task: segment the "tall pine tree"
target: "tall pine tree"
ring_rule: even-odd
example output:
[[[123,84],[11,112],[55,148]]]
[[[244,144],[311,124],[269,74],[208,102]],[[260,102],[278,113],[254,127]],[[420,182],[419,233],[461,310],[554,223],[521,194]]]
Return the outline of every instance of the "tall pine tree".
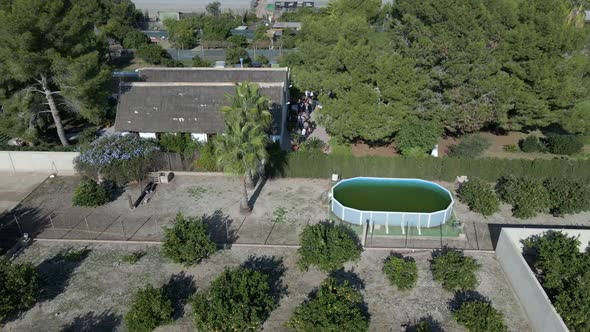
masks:
[[[25,119],[29,128],[36,122],[40,113],[50,112],[60,141],[65,147],[68,143],[60,114],[64,111],[76,111],[90,121],[96,123],[100,121],[106,111],[109,76],[109,68],[104,65],[104,45],[95,31],[93,15],[97,12],[97,2],[90,0],[4,0],[0,6],[0,21],[4,25],[0,32],[0,58],[2,78],[0,80],[0,103],[10,111],[4,113],[15,115],[19,119]]]

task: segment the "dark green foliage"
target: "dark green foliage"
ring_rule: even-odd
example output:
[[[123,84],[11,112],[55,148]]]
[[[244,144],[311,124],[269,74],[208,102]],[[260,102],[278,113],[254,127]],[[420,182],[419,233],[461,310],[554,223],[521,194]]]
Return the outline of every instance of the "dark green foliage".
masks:
[[[410,149],[415,148],[425,154],[434,148],[437,143],[437,141],[441,134],[441,129],[435,122],[416,119],[410,119],[403,124],[399,132],[396,134],[395,139],[397,149],[401,151],[403,155],[407,154]]]
[[[170,57],[169,55],[160,45],[151,43],[149,44],[145,44],[140,46],[137,50],[137,55],[145,61],[151,64],[158,65],[163,63],[165,59],[169,59]]]
[[[93,142],[98,136],[95,127],[89,127],[91,128],[86,128],[79,133],[78,136],[77,141],[78,139],[78,144],[89,144]]]
[[[586,73],[589,61],[584,50],[589,32],[584,28],[582,11],[567,0],[525,1],[481,0],[464,1],[432,0],[400,0],[383,7],[376,1],[334,0],[328,10],[310,10],[285,13],[281,20],[295,19],[303,21],[302,38],[297,40],[298,51],[288,55],[286,62],[293,69],[293,82],[300,89],[333,91],[336,97],[323,105],[326,127],[331,134],[350,141],[360,139],[369,141],[389,140],[400,127],[400,121],[409,115],[436,120],[446,132],[454,134],[472,133],[491,127],[510,131],[546,126],[557,122],[572,132],[585,132],[588,106],[580,106],[587,98],[590,86]]]
[[[475,158],[481,156],[486,149],[490,147],[490,142],[484,137],[480,135],[475,134],[473,135],[469,135],[463,138],[460,143],[451,147],[450,150],[449,156],[454,157],[471,158]]]
[[[200,331],[257,331],[277,305],[271,294],[272,289],[269,284],[269,278],[267,274],[247,268],[240,267],[226,270],[212,282],[211,286],[207,291],[196,294],[191,302],[197,327]]]
[[[246,47],[248,44],[247,39],[245,36],[241,35],[233,35],[227,38],[228,43],[229,42],[232,43],[232,47]]]
[[[323,149],[327,146],[326,145],[323,141],[316,137],[312,137],[304,141],[299,147],[299,151],[303,153],[308,153],[312,154],[323,153]]]
[[[444,250],[439,252],[435,252],[431,261],[431,270],[433,274],[434,280],[441,282],[444,289],[451,291],[460,290],[470,290],[475,288],[478,283],[477,277],[475,273],[479,269],[479,265],[474,258],[466,256],[461,251],[455,250],[448,250]]]
[[[198,38],[196,32],[199,26],[197,20],[188,18],[190,19],[180,19],[182,20],[168,19],[164,20],[164,24],[168,30],[169,36],[169,40],[173,43],[174,47],[181,49],[191,49],[198,45]]]
[[[170,299],[166,294],[163,288],[156,288],[148,284],[146,287],[138,290],[133,299],[130,310],[125,317],[127,327],[130,332],[148,332],[153,330],[157,327],[163,325],[172,321],[172,315],[174,310]]]
[[[243,60],[244,65],[249,64],[251,61],[250,57],[246,49],[242,47],[232,47],[228,49],[226,49],[226,60],[227,64],[240,64],[240,58],[244,59]]]
[[[99,184],[95,181],[91,179],[83,179],[75,190],[72,200],[73,200],[73,205],[77,206],[94,207],[106,204],[110,201],[110,194],[108,190],[103,186]]]
[[[220,169],[217,165],[217,157],[215,153],[215,148],[214,141],[210,139],[199,151],[199,155],[196,161],[196,165],[199,170],[211,171],[217,171]]]
[[[269,64],[270,62],[268,58],[266,56],[262,55],[257,55],[254,61],[259,63],[265,66]]]
[[[29,263],[19,264],[12,263],[5,259],[0,259],[0,322],[9,316],[26,309],[30,308],[35,302],[38,288],[38,275],[37,271],[33,265]]]
[[[150,44],[151,42],[149,37],[141,31],[136,29],[133,29],[126,35],[123,44],[124,47],[130,49],[137,49],[144,45]]]
[[[208,3],[206,7],[207,14],[211,15],[212,16],[219,16],[221,13],[221,5],[219,1],[215,1],[215,2]]]
[[[586,299],[590,298],[590,252],[580,252],[580,241],[575,237],[571,237],[561,232],[555,231],[549,231],[539,236],[533,236],[524,241],[525,253],[532,254],[533,263],[538,279],[546,291],[557,311],[571,331],[590,331],[590,302]]]
[[[346,281],[340,282],[329,276],[322,284],[318,290],[306,301],[296,308],[295,312],[291,318],[285,325],[289,328],[299,332],[330,331],[367,331],[369,326],[369,319],[364,308],[364,302],[361,293]]]
[[[390,282],[400,290],[405,290],[413,288],[417,281],[418,273],[415,261],[413,259],[406,257],[401,257],[401,255],[391,255],[385,260],[383,270]]]
[[[211,67],[212,63],[211,62],[201,58],[200,56],[196,55],[195,55],[192,60],[192,66],[195,67]]]
[[[525,219],[534,217],[539,213],[548,212],[551,205],[549,193],[543,184],[543,180],[525,176],[522,177],[508,176],[499,180],[497,187],[498,194],[503,201],[513,206],[512,210],[515,217]]]
[[[538,152],[542,150],[543,149],[543,145],[535,135],[530,135],[525,138],[520,140],[519,143],[520,150],[526,153]]]
[[[488,182],[494,182],[508,174],[516,176],[528,176],[533,178],[544,179],[549,175],[557,177],[565,177],[586,183],[590,182],[590,160],[580,160],[538,159],[534,160],[490,158],[465,159],[461,158],[437,158],[383,157],[379,156],[361,157],[354,157],[350,155],[343,155],[327,154],[312,156],[296,153],[292,153],[287,156],[287,165],[283,176],[298,178],[329,178],[332,173],[336,172],[343,178],[348,178],[360,176],[420,178],[430,180],[453,181],[459,176],[467,174],[471,177],[477,177]]]
[[[453,311],[453,315],[457,321],[459,323],[466,327],[470,332],[499,332],[508,331],[508,330],[504,322],[503,314],[493,307],[490,302],[482,300],[468,300],[463,302],[460,306]]]
[[[176,263],[180,263],[188,266],[199,263],[204,258],[211,256],[216,250],[216,245],[211,239],[201,219],[190,217],[185,217],[179,212],[176,217],[172,228],[165,228],[165,238],[162,247],[164,255]]]
[[[566,178],[550,178],[545,181],[544,185],[548,190],[552,207],[550,211],[553,214],[557,216],[562,216],[566,214],[572,214],[590,210],[590,187],[583,183]]]
[[[188,159],[192,159],[194,155],[197,151],[201,145],[197,141],[193,139],[189,133],[175,133],[177,134],[168,133],[160,136],[158,144],[165,151],[179,153],[183,158]]]
[[[555,154],[564,155],[573,155],[581,152],[584,145],[582,138],[578,136],[574,135],[550,135],[545,138],[545,142],[547,147],[548,152]]]
[[[300,236],[300,243],[301,247],[297,250],[299,257],[298,265],[302,269],[307,269],[311,266],[317,266],[320,270],[327,271],[332,271],[342,267],[344,263],[360,259],[361,249],[356,236],[352,230],[343,225],[336,225],[327,222],[324,222],[313,225],[306,226]]]
[[[485,216],[489,216],[492,215],[499,210],[499,205],[500,203],[498,198],[492,187],[479,178],[470,178],[468,182],[462,184],[458,190],[458,194],[461,201],[468,205],[470,210],[480,213]]]

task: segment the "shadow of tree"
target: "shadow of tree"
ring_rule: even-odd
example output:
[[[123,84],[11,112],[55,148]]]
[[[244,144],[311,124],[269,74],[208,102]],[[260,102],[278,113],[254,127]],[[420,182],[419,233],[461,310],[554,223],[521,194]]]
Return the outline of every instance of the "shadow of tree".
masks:
[[[79,316],[75,317],[73,321],[65,326],[62,327],[61,332],[88,332],[103,331],[105,332],[116,331],[122,320],[122,316],[115,314],[109,310],[98,314],[92,312]]]
[[[347,281],[349,285],[353,287],[358,290],[361,290],[365,288],[365,284],[363,280],[354,272],[354,269],[347,271],[343,268],[333,271],[328,275],[341,283],[344,281]]]
[[[37,301],[49,301],[53,299],[58,295],[65,291],[74,272],[90,254],[91,250],[86,248],[75,250],[72,247],[61,251],[53,257],[45,260],[37,266],[40,278],[40,293]]]
[[[205,225],[208,232],[211,238],[215,243],[222,244],[231,244],[236,242],[238,238],[236,230],[232,229],[231,226],[234,221],[227,215],[222,212],[222,210],[218,209],[211,215],[203,215],[202,220]]]
[[[459,291],[455,292],[454,298],[449,301],[448,306],[449,310],[453,312],[460,308],[465,302],[474,301],[481,301],[485,302],[490,303],[490,300],[479,292],[471,290],[466,291]]]
[[[406,324],[403,324],[402,327],[405,327],[405,332],[418,332],[422,331],[439,332],[445,332],[440,322],[436,320],[430,315],[427,316],[422,317],[416,321],[411,322]]]
[[[260,195],[261,192],[267,181],[267,179],[266,177],[262,177],[255,190],[250,197],[249,201],[248,203],[250,208],[253,209],[257,200]]]
[[[173,319],[178,319],[183,318],[185,305],[190,297],[196,292],[197,288],[193,277],[188,274],[187,276],[184,271],[180,273],[172,275],[167,283],[163,287],[164,291],[170,299],[174,308]]]
[[[41,209],[37,208],[29,207],[23,205],[19,205],[12,210],[0,213],[0,247],[8,249],[22,236],[22,233],[27,233],[30,237],[35,238],[47,228],[51,226],[49,215],[45,215]]]
[[[288,288],[283,283],[283,278],[286,271],[287,270],[283,262],[283,258],[274,256],[257,256],[251,255],[240,267],[251,269],[266,274],[268,278],[269,285],[271,289],[271,295],[277,305],[283,296],[288,295]]]

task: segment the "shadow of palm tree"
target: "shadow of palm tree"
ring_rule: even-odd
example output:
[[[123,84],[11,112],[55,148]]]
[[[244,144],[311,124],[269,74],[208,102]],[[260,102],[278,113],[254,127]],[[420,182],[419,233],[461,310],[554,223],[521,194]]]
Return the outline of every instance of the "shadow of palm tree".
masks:
[[[40,293],[37,301],[49,301],[65,291],[74,272],[90,254],[91,250],[86,248],[75,250],[72,247],[59,252],[58,254],[51,258],[45,260],[37,266],[37,268],[40,278]]]
[[[238,238],[236,230],[231,228],[231,226],[234,221],[227,215],[222,212],[222,210],[218,209],[211,215],[204,215],[201,217],[204,224],[211,238],[215,243],[220,244],[225,244],[230,245],[236,242]]]
[[[288,155],[287,151],[282,150],[280,144],[274,143],[267,147],[269,158],[265,165],[265,173],[266,177],[273,178],[280,177],[284,176],[288,165]]]
[[[358,290],[361,290],[365,288],[365,284],[363,280],[354,272],[354,269],[347,271],[343,268],[332,271],[328,276],[337,280],[341,283],[344,281],[348,282],[348,284]]]
[[[96,332],[94,331],[105,332],[116,331],[122,320],[122,316],[115,314],[109,310],[98,314],[94,312],[89,312],[83,315],[75,317],[73,321],[65,326],[62,327],[61,331],[64,332]]]
[[[255,191],[251,195],[248,203],[250,208],[253,209],[257,200],[259,197],[261,192],[267,181],[267,179],[266,177],[262,177],[260,181],[256,187]]]
[[[251,255],[240,267],[251,269],[267,275],[270,288],[271,288],[271,295],[277,305],[283,296],[288,295],[288,289],[283,283],[283,278],[286,271],[287,270],[283,262],[283,258],[274,256],[257,256]]]
[[[183,317],[184,313],[184,308],[189,298],[196,292],[197,288],[193,277],[188,274],[187,276],[184,271],[180,273],[172,275],[167,283],[163,287],[164,291],[170,299],[174,308],[173,319],[179,319]]]
[[[0,214],[0,248],[4,248],[7,249],[14,245],[18,239],[22,237],[23,233],[27,233],[31,238],[35,238],[47,228],[51,226],[49,215],[45,215],[41,209],[37,208],[29,207],[23,205],[19,205],[12,210],[4,212]]]

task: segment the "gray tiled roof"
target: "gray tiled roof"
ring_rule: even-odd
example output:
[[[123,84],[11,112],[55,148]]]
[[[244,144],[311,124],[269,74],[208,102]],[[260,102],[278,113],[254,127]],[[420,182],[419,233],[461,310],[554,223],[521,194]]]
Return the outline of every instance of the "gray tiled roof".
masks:
[[[214,134],[224,132],[224,124],[219,109],[223,106],[228,104],[227,95],[235,94],[235,82],[246,81],[259,83],[261,94],[267,96],[271,101],[275,127],[279,127],[281,119],[281,108],[284,103],[283,94],[287,78],[287,70],[255,70],[233,69],[222,70],[206,69],[163,69],[138,70],[145,82],[124,83],[121,87],[115,127],[118,132],[132,131],[139,132],[182,132]]]

